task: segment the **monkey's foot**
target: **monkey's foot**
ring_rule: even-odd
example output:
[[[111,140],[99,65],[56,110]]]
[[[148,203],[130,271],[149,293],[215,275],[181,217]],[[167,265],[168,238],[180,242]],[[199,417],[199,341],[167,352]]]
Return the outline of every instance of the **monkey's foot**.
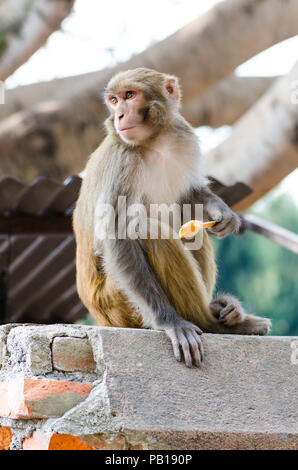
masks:
[[[231,327],[231,333],[237,334],[258,335],[265,335],[269,333],[271,326],[271,320],[263,317],[259,317],[251,314],[246,314],[239,300],[232,296],[228,295],[222,295],[210,303],[210,308],[211,312],[218,322],[224,326]]]
[[[204,354],[203,347],[200,336],[202,332],[200,328],[187,321],[181,319],[176,326],[163,328],[165,332],[170,339],[172,343],[173,351],[176,359],[180,361],[184,360],[187,367],[191,367],[193,366],[200,367]]]
[[[269,332],[271,328],[271,320],[267,318],[255,316],[256,315],[246,315],[246,317],[243,323],[242,322],[243,328],[243,334],[258,335],[267,335]]]
[[[222,295],[210,303],[210,308],[211,312],[216,319],[221,323],[227,326],[234,326],[238,324],[243,322],[247,316],[245,313],[241,304],[237,299],[229,295]]]

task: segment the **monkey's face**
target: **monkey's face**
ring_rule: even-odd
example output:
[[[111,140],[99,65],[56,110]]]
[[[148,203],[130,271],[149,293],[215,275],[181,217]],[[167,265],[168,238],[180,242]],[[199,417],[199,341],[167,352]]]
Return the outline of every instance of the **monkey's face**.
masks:
[[[105,101],[110,111],[114,126],[116,132],[125,143],[132,145],[149,144],[148,139],[152,140],[156,136],[162,131],[166,131],[170,123],[174,120],[179,108],[180,98],[180,90],[177,78],[173,76],[164,74],[150,69],[142,68],[121,72],[113,77],[108,84],[104,94]],[[107,122],[111,123],[111,118]]]
[[[114,126],[117,133],[124,142],[137,145],[142,143],[152,136],[155,131],[154,127],[147,118],[148,112],[148,107],[142,91],[137,89],[133,89],[129,90],[122,90],[107,95],[108,105],[114,116]]]

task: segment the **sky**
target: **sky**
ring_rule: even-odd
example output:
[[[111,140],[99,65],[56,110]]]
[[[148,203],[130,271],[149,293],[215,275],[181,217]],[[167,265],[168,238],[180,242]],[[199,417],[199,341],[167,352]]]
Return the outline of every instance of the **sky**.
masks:
[[[16,86],[99,70],[103,68],[128,59],[133,54],[140,52],[153,43],[160,41],[174,32],[222,0],[152,0],[148,2],[137,0],[110,0],[103,2],[96,0],[76,0],[73,13],[63,22],[62,30],[55,33],[50,37],[46,45],[41,49],[25,64],[16,71],[6,82],[6,88],[12,88]],[[298,57],[298,35],[273,47],[251,59],[236,69],[236,73],[240,75],[265,76],[285,74],[291,69]],[[223,128],[216,131],[205,128],[199,128],[199,135],[204,152],[215,146],[231,132],[228,128]],[[298,169],[282,181],[281,189],[291,193],[298,206]]]

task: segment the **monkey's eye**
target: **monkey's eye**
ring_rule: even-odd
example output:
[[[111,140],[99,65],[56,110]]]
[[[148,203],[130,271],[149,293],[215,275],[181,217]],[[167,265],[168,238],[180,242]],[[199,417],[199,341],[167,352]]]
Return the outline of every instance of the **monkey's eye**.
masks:
[[[130,99],[134,97],[136,93],[134,91],[130,90],[128,91],[126,91],[125,95],[125,99]]]
[[[115,96],[111,96],[113,97],[109,97],[111,98],[109,99],[112,104],[116,104],[118,101],[116,97]]]

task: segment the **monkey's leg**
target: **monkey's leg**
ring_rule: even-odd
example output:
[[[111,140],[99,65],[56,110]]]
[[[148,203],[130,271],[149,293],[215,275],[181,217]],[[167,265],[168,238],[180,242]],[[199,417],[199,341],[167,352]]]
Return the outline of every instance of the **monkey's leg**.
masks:
[[[238,334],[251,334],[264,335],[268,333],[270,329],[271,323],[269,319],[248,314],[244,310],[239,300],[230,295],[222,295],[210,303],[209,307],[213,315],[217,320],[217,325],[212,325],[208,332]],[[212,295],[215,283],[215,277],[216,271],[214,259],[214,254],[208,234],[204,231],[204,242],[201,249],[191,252],[199,265],[209,294]]]
[[[101,259],[93,254],[91,246],[87,242],[83,243],[77,242],[76,258],[77,272],[77,288],[79,296],[88,311],[95,319],[100,326],[109,326],[137,328],[142,326],[141,318],[127,300],[126,297],[119,292],[110,276],[105,275],[102,271],[101,266]]]
[[[186,250],[180,240],[168,239],[159,239],[155,240],[142,240],[143,247],[146,253],[148,261],[155,273],[170,303],[175,309],[180,316],[198,326],[204,331],[215,328],[220,325],[215,317],[211,314],[209,306],[211,299],[215,275],[203,276],[197,264],[190,251]],[[211,264],[211,269],[215,269],[215,265]],[[200,249],[207,250],[204,246]]]
[[[184,249],[182,244],[175,240],[157,240],[149,243],[144,240],[149,262],[153,268],[169,300],[180,316],[200,327],[203,331],[211,333],[240,334],[267,334],[271,323],[268,319],[246,314],[239,302],[226,295],[224,305],[221,304],[220,312],[222,317],[214,313],[219,304],[215,301],[210,302],[215,281],[215,265],[213,257],[213,252],[208,235],[205,234],[202,248],[193,253]],[[241,314],[237,313],[241,307]],[[227,309],[222,312],[223,307]]]
[[[210,309],[216,319],[224,326],[230,327],[232,333],[239,334],[246,334],[265,335],[269,333],[271,325],[271,321],[269,319],[248,314],[244,311],[243,307],[238,299],[230,295],[222,294],[210,304]]]
[[[78,294],[82,302],[90,314],[95,318],[99,325],[104,326],[111,326],[111,325],[108,319],[100,309],[99,305],[96,305],[96,296],[102,282],[103,282],[103,278],[98,271],[96,264],[96,260],[91,251],[87,243],[82,243],[81,240],[77,240],[76,257],[76,281]]]

